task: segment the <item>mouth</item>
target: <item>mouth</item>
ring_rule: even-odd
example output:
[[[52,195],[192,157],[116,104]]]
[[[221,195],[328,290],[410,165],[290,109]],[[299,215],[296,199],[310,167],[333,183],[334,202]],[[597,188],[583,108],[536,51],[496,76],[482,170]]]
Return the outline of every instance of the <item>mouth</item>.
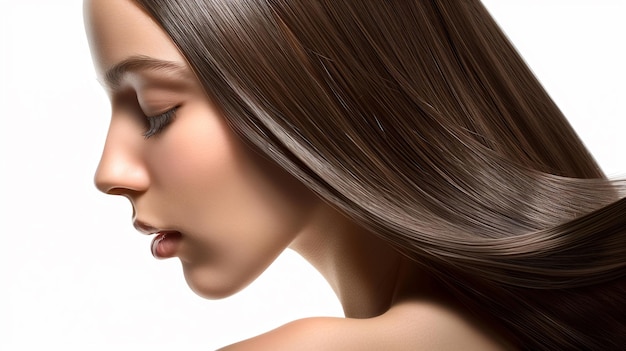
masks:
[[[151,245],[151,251],[153,256],[158,259],[163,259],[170,258],[175,256],[181,239],[182,239],[182,233],[175,231],[162,231],[156,233]]]
[[[153,227],[139,220],[135,220],[133,224],[136,230],[144,234],[149,235],[155,234],[156,235],[152,241],[151,246],[151,252],[154,257],[158,259],[165,259],[175,256],[181,239],[182,239],[182,233],[174,230],[166,230]]]

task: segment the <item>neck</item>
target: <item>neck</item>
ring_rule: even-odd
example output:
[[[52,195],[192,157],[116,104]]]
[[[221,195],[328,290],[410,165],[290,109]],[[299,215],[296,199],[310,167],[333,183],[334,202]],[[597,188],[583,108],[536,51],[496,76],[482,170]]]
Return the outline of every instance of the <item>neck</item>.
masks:
[[[366,318],[378,316],[386,312],[402,292],[407,285],[405,284],[409,266],[405,258],[384,241],[333,210],[331,214],[325,213],[323,220],[317,220],[316,223],[323,223],[301,233],[292,243],[290,247],[301,255],[318,270],[328,282],[339,299],[344,311],[345,316],[351,318]]]

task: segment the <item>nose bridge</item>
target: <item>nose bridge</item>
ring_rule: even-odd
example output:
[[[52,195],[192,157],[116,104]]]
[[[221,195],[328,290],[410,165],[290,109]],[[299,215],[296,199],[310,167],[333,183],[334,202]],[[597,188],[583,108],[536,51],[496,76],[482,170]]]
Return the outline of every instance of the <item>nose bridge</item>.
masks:
[[[144,142],[143,137],[139,134],[135,136],[131,132],[136,130],[133,128],[125,128],[124,124],[119,121],[112,119],[106,139],[101,158],[95,173],[94,180],[96,187],[101,191],[108,194],[115,194],[122,195],[131,192],[138,192],[145,191],[149,184],[149,179],[147,169],[143,161],[141,143]]]

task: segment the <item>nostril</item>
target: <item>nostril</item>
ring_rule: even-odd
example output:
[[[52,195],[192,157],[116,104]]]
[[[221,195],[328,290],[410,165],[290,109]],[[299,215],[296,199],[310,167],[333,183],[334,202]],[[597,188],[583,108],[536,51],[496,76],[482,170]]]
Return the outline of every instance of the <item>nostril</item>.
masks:
[[[106,194],[111,195],[124,195],[128,193],[128,190],[122,188],[116,187],[115,187],[105,191]]]
[[[97,189],[106,194],[115,195],[124,195],[133,192],[143,192],[147,190],[150,182],[147,170],[141,160],[137,159],[132,159],[118,157],[114,159],[109,154],[109,157],[103,157],[94,175],[94,183]]]
[[[95,186],[100,192],[111,195],[122,195],[123,193],[123,188],[118,185],[114,184],[112,183],[114,182],[108,182],[104,181],[104,179],[97,174],[94,180],[94,184]]]
[[[120,189],[119,185],[115,184],[115,183],[111,177],[106,175],[103,171],[102,167],[98,167],[94,176],[94,184],[97,189],[101,192],[107,194],[116,195],[120,194],[121,189]]]

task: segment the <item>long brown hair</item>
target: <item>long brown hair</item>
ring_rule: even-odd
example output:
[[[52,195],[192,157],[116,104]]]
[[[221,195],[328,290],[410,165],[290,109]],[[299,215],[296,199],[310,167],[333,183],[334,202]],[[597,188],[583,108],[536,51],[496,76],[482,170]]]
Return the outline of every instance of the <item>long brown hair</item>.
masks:
[[[623,184],[607,180],[559,110],[478,0],[136,0],[170,35],[234,130],[247,142],[306,184],[310,189],[394,246],[453,290],[457,298],[482,317],[497,322],[521,349],[620,349],[626,345],[626,202]]]

